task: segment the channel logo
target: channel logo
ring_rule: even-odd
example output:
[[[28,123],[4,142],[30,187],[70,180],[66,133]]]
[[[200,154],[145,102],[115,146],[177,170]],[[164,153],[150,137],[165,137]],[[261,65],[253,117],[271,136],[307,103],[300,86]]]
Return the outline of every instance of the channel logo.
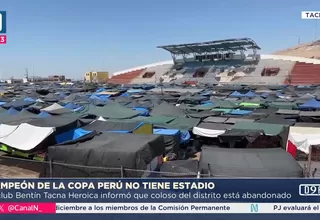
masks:
[[[6,32],[6,12],[4,11],[0,11],[0,34],[5,34]]]

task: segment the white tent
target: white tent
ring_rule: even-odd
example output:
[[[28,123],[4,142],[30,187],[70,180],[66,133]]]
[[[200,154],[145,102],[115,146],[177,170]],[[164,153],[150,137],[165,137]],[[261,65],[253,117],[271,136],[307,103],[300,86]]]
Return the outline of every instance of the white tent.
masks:
[[[101,121],[108,121],[106,119],[101,116],[96,120]],[[93,120],[92,124],[94,122]]]
[[[204,137],[209,137],[214,138],[219,136],[220,135],[224,134],[227,131],[225,130],[216,130],[203,128],[197,127],[193,127],[193,134]]]
[[[1,124],[0,127],[0,141],[5,138],[13,132],[18,128],[18,125],[11,125]]]
[[[61,109],[65,108],[60,105],[56,103],[53,104],[45,108],[41,109],[41,111],[44,111],[49,112],[55,110]]]
[[[43,141],[56,130],[52,127],[39,127],[31,125],[26,123],[22,123],[11,133],[5,137],[4,137],[0,139],[1,143],[2,143],[22,151],[29,151],[36,147],[38,145]]]

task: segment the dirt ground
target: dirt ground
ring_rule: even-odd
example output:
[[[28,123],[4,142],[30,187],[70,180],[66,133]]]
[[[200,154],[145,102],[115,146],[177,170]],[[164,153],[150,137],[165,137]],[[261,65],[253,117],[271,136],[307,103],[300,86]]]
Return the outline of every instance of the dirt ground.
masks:
[[[6,157],[6,153],[0,152],[0,178],[39,178],[40,173],[44,168],[44,166],[40,163],[38,163],[30,161],[22,161],[14,159],[15,158]],[[6,158],[3,157],[5,156]]]

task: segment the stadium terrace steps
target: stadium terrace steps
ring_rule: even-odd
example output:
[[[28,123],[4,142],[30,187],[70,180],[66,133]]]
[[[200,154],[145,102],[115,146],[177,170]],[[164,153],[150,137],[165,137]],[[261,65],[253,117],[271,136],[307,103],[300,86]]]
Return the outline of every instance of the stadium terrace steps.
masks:
[[[146,69],[138,76],[131,81],[132,84],[153,84],[158,83],[160,78],[172,68],[172,64],[163,64],[165,65],[160,65],[152,67],[150,67]],[[155,72],[155,73],[152,77],[148,78],[143,78],[143,75],[148,72]]]
[[[264,68],[280,68],[280,70],[278,74],[278,76],[282,76],[285,75],[285,76],[289,75],[289,74],[293,67],[295,63],[296,62],[284,60],[265,59],[262,59],[255,68],[255,71],[249,75],[254,76],[261,76],[261,74]]]
[[[240,78],[238,78],[232,81],[232,83],[238,84],[236,83],[247,84],[263,84],[268,85],[283,84],[285,81],[287,77],[285,76],[281,76],[277,75],[279,76],[244,76]]]
[[[292,71],[292,72],[287,81],[288,84],[295,85],[303,85],[320,84],[320,64],[313,64],[301,62],[297,62]]]
[[[255,68],[255,71],[242,77],[236,78],[232,81],[236,83],[255,84],[282,84],[285,82],[293,68],[295,63],[294,61],[285,60],[263,59],[262,59]],[[264,68],[280,68],[280,69],[279,73],[275,76],[261,76],[261,74]]]
[[[121,74],[113,76],[113,77],[109,79],[108,83],[115,84],[127,84],[131,83],[131,81],[140,75],[146,69],[139,69],[141,70],[137,70]]]
[[[190,63],[185,65],[186,71],[183,75],[183,79],[175,80],[177,82],[181,82],[185,81],[196,80],[200,82],[204,82],[208,78],[212,79],[216,79],[216,77],[219,77],[219,83],[235,83],[256,84],[254,83],[263,84],[283,84],[294,66],[295,62],[296,61],[267,58],[269,59],[262,59],[257,63],[254,61],[221,61],[203,64],[204,63]],[[265,68],[281,68],[277,76],[267,76],[267,78],[260,76]],[[204,77],[193,77],[193,74],[202,67],[208,68],[208,70]],[[249,68],[254,67],[253,71],[250,73],[244,73],[245,69]],[[233,70],[237,72],[230,76],[229,72]],[[219,72],[224,68],[225,72]],[[241,65],[241,68],[236,66]]]

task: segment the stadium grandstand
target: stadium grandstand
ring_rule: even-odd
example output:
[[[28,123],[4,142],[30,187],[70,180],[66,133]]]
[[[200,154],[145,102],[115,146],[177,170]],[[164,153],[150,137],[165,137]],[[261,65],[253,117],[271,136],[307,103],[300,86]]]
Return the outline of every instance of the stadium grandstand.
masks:
[[[137,67],[113,73],[113,77],[108,82],[112,84],[158,84],[159,82],[173,84],[241,84],[282,84],[303,85],[320,84],[320,60],[308,53],[307,57],[299,56],[298,52],[290,53],[279,52],[273,55],[263,55],[259,53],[261,49],[255,41],[249,38],[237,38],[205,42],[159,46],[157,47],[167,51],[171,54],[172,60]],[[314,54],[319,54],[319,49],[320,42],[314,42],[308,45],[315,50]]]

